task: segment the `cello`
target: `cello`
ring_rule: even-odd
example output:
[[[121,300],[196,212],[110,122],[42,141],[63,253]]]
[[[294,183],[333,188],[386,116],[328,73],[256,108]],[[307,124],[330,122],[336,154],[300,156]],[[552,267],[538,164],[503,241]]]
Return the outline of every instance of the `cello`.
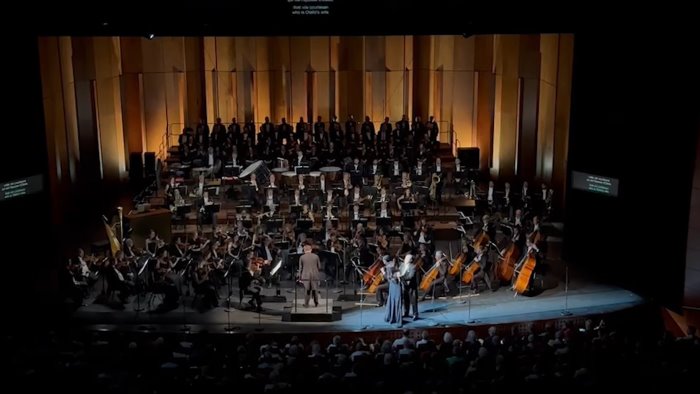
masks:
[[[433,282],[436,280],[439,273],[439,269],[440,261],[437,261],[425,274],[422,279],[419,285],[419,289],[424,292],[428,292]]]
[[[384,267],[384,263],[381,257],[376,259],[374,263],[370,266],[363,276],[363,283],[365,286],[369,286],[373,283],[373,279],[380,273],[380,269]]]
[[[504,253],[499,264],[497,269],[497,273],[499,280],[506,281],[511,281],[513,277],[516,263],[518,257],[520,253],[519,249],[515,243],[511,243],[507,248]]]
[[[461,278],[462,283],[468,284],[472,282],[475,274],[481,267],[478,260],[479,256],[478,254],[470,263],[466,268]]]
[[[448,275],[453,276],[458,276],[461,271],[462,267],[466,261],[467,257],[467,253],[461,252],[456,258],[452,264],[451,265],[448,271]]]
[[[536,230],[529,236],[527,241],[528,249],[524,258],[516,268],[514,271],[517,276],[513,282],[512,289],[518,294],[522,294],[527,291],[534,270],[536,266],[536,259],[537,243],[540,239],[539,231]]]

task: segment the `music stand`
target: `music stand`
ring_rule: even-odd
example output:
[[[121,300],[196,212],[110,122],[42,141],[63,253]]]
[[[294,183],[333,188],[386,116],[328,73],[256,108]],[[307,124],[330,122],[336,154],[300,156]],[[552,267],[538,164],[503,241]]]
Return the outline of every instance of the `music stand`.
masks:
[[[417,208],[417,202],[413,201],[409,202],[401,202],[402,210],[406,210],[410,211],[418,209]]]
[[[301,231],[304,231],[309,229],[313,226],[313,222],[312,220],[304,219],[299,219],[296,224],[298,229]]]
[[[392,222],[392,218],[388,217],[387,218],[381,217],[377,217],[376,220],[376,224],[378,228],[381,227],[391,227],[393,220]]]
[[[309,175],[310,173],[310,166],[306,163],[302,162],[303,165],[301,166],[295,166],[295,173],[298,175]]]
[[[135,280],[137,296],[137,306],[134,310],[138,313],[144,310],[144,308],[141,308],[140,300],[141,298],[141,291],[143,288],[138,285],[144,282],[141,277],[145,270],[151,260],[155,260],[154,258],[148,257],[138,272]]]
[[[362,217],[361,216],[359,220],[352,220],[352,228],[355,229],[357,228],[357,224],[360,223],[362,224],[365,230],[367,229],[368,219],[369,218]]]
[[[282,228],[282,219],[268,219],[266,222],[266,231],[268,234],[277,232],[277,231],[281,226]]]

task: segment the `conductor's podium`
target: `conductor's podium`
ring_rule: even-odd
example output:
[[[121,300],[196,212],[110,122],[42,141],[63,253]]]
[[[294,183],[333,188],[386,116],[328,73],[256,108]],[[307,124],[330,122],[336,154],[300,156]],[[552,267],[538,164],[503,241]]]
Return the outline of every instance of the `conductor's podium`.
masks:
[[[283,312],[282,321],[287,322],[327,322],[340,321],[342,318],[342,310],[341,306],[333,306],[333,299],[325,298],[319,298],[319,305],[315,307],[312,299],[308,307],[303,307],[303,299],[298,301],[296,305],[292,304],[292,306],[285,306]]]

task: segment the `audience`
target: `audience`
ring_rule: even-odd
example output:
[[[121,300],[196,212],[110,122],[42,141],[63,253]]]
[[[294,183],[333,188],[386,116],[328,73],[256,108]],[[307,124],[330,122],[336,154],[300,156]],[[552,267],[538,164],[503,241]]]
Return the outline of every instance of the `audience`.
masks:
[[[10,373],[26,391],[48,384],[55,388],[68,388],[73,392],[148,392],[177,393],[219,389],[249,393],[286,393],[325,390],[330,393],[398,393],[499,392],[510,389],[557,391],[577,388],[596,390],[612,388],[648,388],[695,382],[700,362],[700,341],[693,327],[686,336],[674,340],[669,334],[655,335],[649,330],[616,329],[602,322],[594,327],[592,322],[580,328],[569,322],[557,327],[549,323],[542,331],[490,327],[486,337],[479,338],[474,330],[463,332],[458,327],[444,333],[441,340],[435,341],[427,331],[419,332],[404,329],[398,340],[395,333],[383,333],[369,345],[361,337],[335,336],[328,344],[314,339],[307,343],[293,336],[284,344],[249,334],[245,336],[217,336],[206,333],[185,336],[181,335],[106,332],[61,334],[51,332],[44,336],[4,337],[5,358],[9,360]]]

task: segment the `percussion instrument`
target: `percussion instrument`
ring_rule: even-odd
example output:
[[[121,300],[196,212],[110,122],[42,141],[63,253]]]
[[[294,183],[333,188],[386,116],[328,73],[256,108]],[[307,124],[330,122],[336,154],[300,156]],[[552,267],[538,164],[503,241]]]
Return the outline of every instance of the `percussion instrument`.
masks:
[[[254,173],[256,176],[256,183],[259,185],[265,185],[269,183],[269,177],[271,173],[266,164],[261,160],[259,160],[251,164],[240,173],[239,178],[243,179],[249,176]]]
[[[296,184],[295,180],[297,176],[295,171],[287,171],[283,173],[282,172],[283,180],[284,184],[289,187],[293,186]]]
[[[337,180],[338,174],[343,170],[339,167],[332,166],[330,167],[321,167],[320,170],[322,173],[326,173],[327,179],[327,180],[332,182]]]

